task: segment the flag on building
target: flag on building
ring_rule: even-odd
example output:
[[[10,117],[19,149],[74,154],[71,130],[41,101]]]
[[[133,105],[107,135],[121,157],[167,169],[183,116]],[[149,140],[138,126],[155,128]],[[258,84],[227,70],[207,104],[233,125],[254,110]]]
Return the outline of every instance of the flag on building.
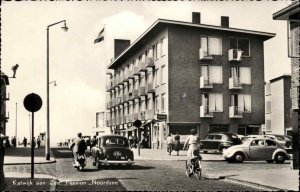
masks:
[[[97,37],[94,41],[94,45],[96,43],[102,42],[100,41],[104,40],[104,27],[100,32]]]

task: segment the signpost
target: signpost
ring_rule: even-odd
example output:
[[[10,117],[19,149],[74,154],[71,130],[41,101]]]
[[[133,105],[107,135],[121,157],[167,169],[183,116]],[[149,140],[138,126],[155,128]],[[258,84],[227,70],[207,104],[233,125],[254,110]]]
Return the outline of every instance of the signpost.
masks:
[[[137,121],[133,122],[133,126],[137,127],[137,129],[138,135],[137,133],[138,141],[138,154],[140,157],[140,128],[142,124],[143,123],[139,120],[135,120]]]
[[[42,104],[42,100],[40,96],[36,94],[32,93],[25,97],[23,102],[24,106],[28,111],[32,112],[32,126],[31,143],[31,177],[33,180],[34,176],[34,140],[34,112],[36,112],[41,109]]]

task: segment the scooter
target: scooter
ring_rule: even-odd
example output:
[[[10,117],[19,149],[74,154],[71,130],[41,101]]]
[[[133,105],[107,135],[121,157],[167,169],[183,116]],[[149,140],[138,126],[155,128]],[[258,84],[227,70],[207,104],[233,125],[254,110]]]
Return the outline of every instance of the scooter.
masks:
[[[78,168],[76,169],[82,171],[83,169],[86,165],[86,156],[84,155],[78,155],[73,159],[75,159],[75,163],[73,163],[73,167]]]

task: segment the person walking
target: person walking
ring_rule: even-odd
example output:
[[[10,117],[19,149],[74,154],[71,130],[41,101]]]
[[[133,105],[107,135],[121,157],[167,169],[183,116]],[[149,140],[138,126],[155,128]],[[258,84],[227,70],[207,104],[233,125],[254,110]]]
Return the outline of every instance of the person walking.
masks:
[[[28,138],[24,137],[23,142],[24,147],[26,148],[27,144],[27,139]]]
[[[133,136],[131,135],[130,134],[128,138],[129,140],[129,145],[131,149],[133,146],[133,141],[134,143],[133,138]]]
[[[176,133],[176,136],[174,138],[175,142],[174,140],[174,149],[177,153],[177,157],[179,155],[180,141],[180,137],[178,133]]]
[[[39,135],[37,138],[37,147],[39,150],[40,146],[41,141]]]
[[[13,146],[13,148],[16,148],[16,137],[14,136],[11,140],[11,142]]]
[[[171,135],[171,134],[170,132],[167,138],[167,151],[169,154],[170,156],[172,151],[172,146],[174,141]]]

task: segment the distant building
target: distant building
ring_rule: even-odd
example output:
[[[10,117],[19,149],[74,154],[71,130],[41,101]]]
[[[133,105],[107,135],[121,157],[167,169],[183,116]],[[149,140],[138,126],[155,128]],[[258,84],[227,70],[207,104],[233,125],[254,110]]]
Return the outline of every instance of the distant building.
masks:
[[[266,93],[265,100],[266,102],[265,107],[265,111],[266,115],[265,116],[266,120],[265,121],[265,133],[270,133],[284,135],[292,135],[292,124],[291,97],[290,93],[291,85],[291,75],[283,75],[273,79],[266,83],[266,89],[265,87]]]
[[[222,16],[220,20],[221,26],[205,25],[201,23],[200,12],[193,12],[192,17],[192,22],[187,22],[159,19],[144,32],[135,42],[131,44],[118,56],[114,59],[108,67],[108,76],[106,89],[107,93],[108,126],[116,133],[127,135],[137,135],[137,129],[131,125],[137,118],[143,122],[142,136],[147,139],[148,147],[159,148],[165,148],[167,135],[179,133],[183,141],[192,129],[196,129],[200,138],[204,138],[206,134],[213,132],[229,132],[241,134],[260,134],[262,126],[265,121],[264,94],[264,42],[276,34],[229,27],[229,17]]]
[[[10,100],[9,99],[9,94],[7,92],[7,87],[9,84],[9,80],[8,76],[1,72],[1,90],[1,112],[0,125],[1,125],[0,129],[0,133],[3,133],[1,134],[6,135],[6,123],[7,123],[9,118],[9,114],[6,110],[6,101]]]
[[[273,14],[273,20],[280,20],[287,21],[288,27],[287,26],[288,38],[287,36],[288,44],[288,55],[291,59],[291,70],[292,74],[291,81],[292,108],[293,109],[292,114],[292,119],[293,141],[293,147],[294,151],[293,155],[293,168],[299,169],[299,133],[300,129],[299,124],[300,120],[299,111],[299,99],[300,69],[300,13],[300,1],[296,1]]]
[[[110,127],[107,127],[106,124],[106,113],[104,112],[97,112],[96,115],[96,128],[95,126],[92,130],[92,134],[94,135],[109,134],[111,133],[111,131]]]

